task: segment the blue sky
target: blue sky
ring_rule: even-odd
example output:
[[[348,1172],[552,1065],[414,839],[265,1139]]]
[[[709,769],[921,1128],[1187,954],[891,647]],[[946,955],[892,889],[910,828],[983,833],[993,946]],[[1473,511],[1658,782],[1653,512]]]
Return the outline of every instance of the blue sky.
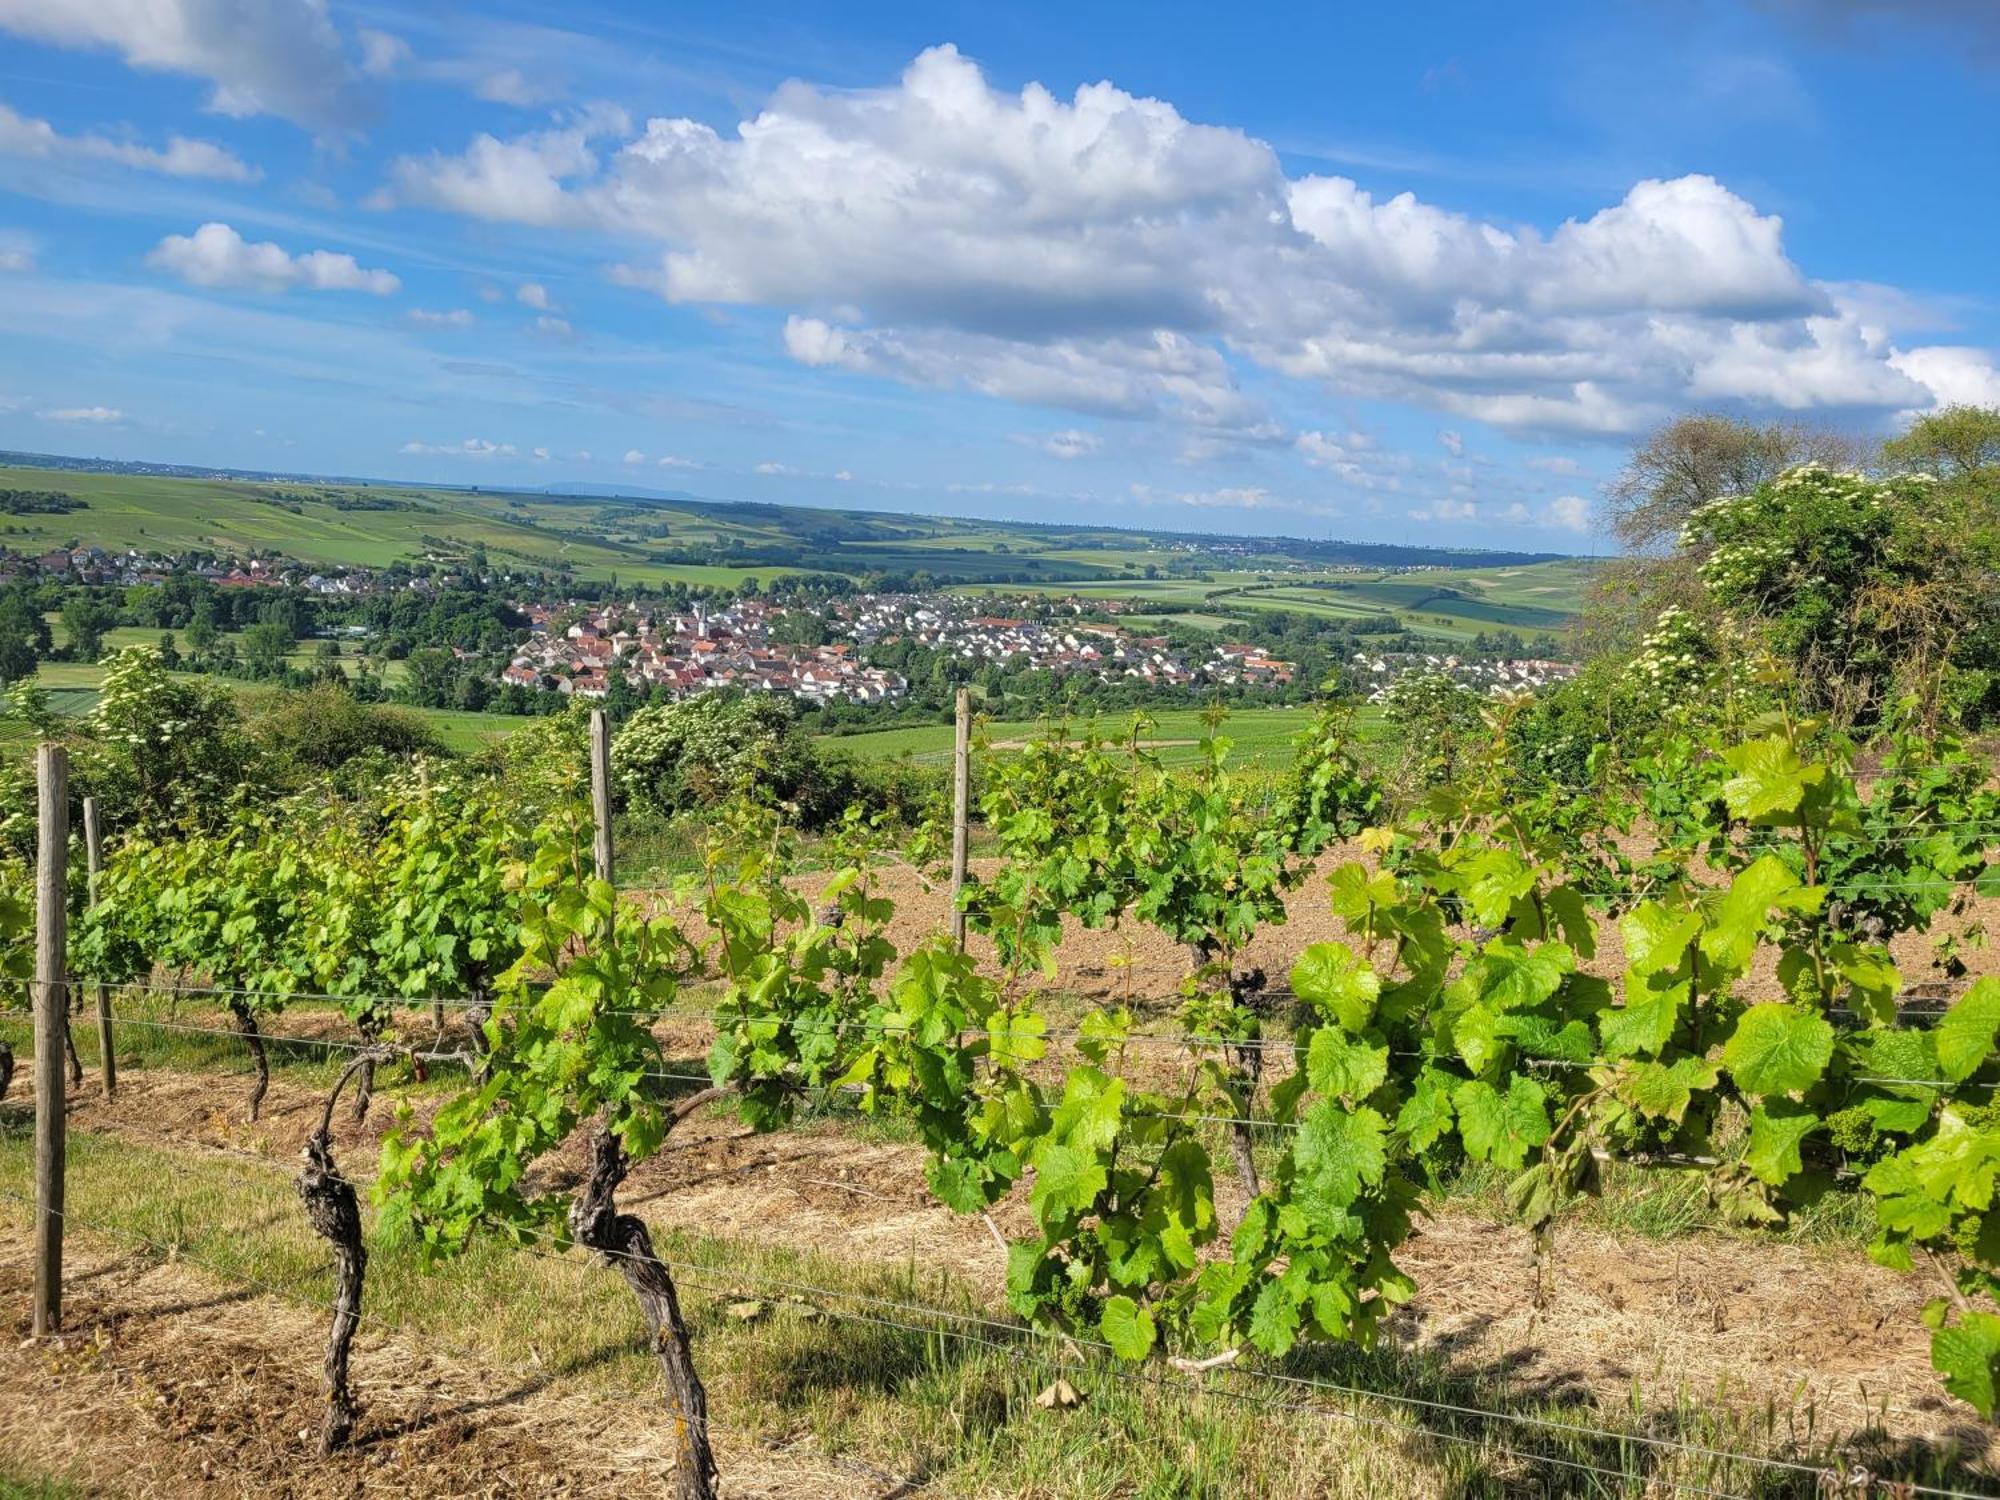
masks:
[[[1635,435],[1685,409],[1727,410],[1880,434],[1949,401],[2000,402],[1992,247],[2000,221],[2000,8],[1981,0],[1688,0],[1579,4],[674,7],[592,0],[555,7],[244,0],[0,0],[0,448],[479,484],[616,484],[733,498],[1170,527],[1597,551],[1593,500]]]

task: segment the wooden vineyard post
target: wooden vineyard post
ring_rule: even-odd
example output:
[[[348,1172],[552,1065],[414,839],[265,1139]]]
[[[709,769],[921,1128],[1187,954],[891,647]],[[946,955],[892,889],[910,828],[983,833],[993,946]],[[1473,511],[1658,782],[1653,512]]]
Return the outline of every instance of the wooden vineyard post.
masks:
[[[115,1096],[116,1068],[110,990],[100,977],[93,983],[103,1086],[107,1099]],[[96,797],[85,797],[82,804],[88,876],[88,899],[92,906],[96,905],[102,869],[102,845],[99,809]]]
[[[609,883],[614,881],[610,770],[610,725],[604,710],[596,709],[590,715],[590,758],[592,803],[595,822],[594,855],[597,877]]]
[[[954,942],[962,951],[966,935],[966,917],[959,903],[966,881],[968,857],[970,706],[969,689],[961,687],[957,690],[955,707],[954,782],[951,891],[951,932]]]
[[[602,1255],[606,1263],[618,1269],[641,1307],[662,1372],[675,1435],[675,1495],[678,1500],[716,1500],[716,1468],[709,1439],[706,1390],[695,1367],[688,1330],[669,1268],[658,1257],[643,1219],[619,1212],[614,1196],[630,1165],[623,1146],[605,1124],[600,1123],[593,1138],[591,1174],[570,1207],[569,1222],[576,1242]],[[610,769],[610,728],[605,712],[593,709],[590,720],[591,793],[595,823],[594,856],[597,878],[615,886]]]
[[[64,1041],[68,1025],[65,976],[66,940],[66,870],[69,827],[66,750],[46,742],[37,748],[38,844],[34,1012],[36,1111],[34,1163],[36,1182],[36,1229],[32,1333],[39,1338],[56,1332],[60,1325],[65,1152],[66,1143]]]

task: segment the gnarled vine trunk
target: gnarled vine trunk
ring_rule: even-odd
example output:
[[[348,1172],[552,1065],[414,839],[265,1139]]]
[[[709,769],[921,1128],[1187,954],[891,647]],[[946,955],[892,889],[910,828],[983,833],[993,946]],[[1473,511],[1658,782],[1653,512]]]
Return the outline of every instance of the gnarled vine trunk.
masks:
[[[15,1058],[11,1046],[4,1041],[0,1041],[0,1099],[4,1099],[9,1089],[15,1069]]]
[[[256,1077],[248,1103],[248,1118],[253,1123],[259,1119],[261,1104],[267,1092],[270,1074],[265,1046],[254,1014],[240,997],[230,1000],[230,1007],[255,1061]]]
[[[364,1053],[357,1060],[359,1071],[352,1119],[358,1124],[364,1122],[372,1099],[376,1065],[375,1056]],[[356,1023],[364,1041],[372,1045],[379,1042],[383,1027],[383,1020],[379,1014],[366,1011]]]
[[[709,1441],[705,1390],[693,1363],[688,1333],[671,1275],[655,1251],[642,1219],[618,1212],[614,1195],[628,1169],[623,1147],[608,1129],[599,1125],[593,1137],[591,1175],[569,1211],[570,1230],[576,1242],[601,1254],[620,1271],[640,1306],[665,1378],[675,1437],[675,1493],[678,1500],[714,1500],[717,1473]]]
[[[63,1040],[67,1063],[68,1078],[72,1087],[79,1087],[83,1079],[83,1069],[75,1043],[69,1012],[67,1010],[63,1017]],[[71,986],[73,992],[78,986]]]
[[[311,1227],[331,1244],[335,1259],[335,1288],[323,1374],[325,1407],[318,1448],[323,1457],[346,1445],[359,1415],[349,1384],[350,1353],[358,1326],[367,1258],[357,1196],[352,1184],[340,1176],[331,1149],[331,1123],[338,1094],[356,1072],[372,1072],[377,1057],[364,1054],[349,1065],[329,1095],[319,1125],[302,1150],[305,1165],[295,1184]]]
[[[1260,1181],[1255,1161],[1252,1126],[1247,1122],[1252,1114],[1251,1107],[1261,1078],[1264,1052],[1260,1035],[1249,1044],[1230,1048],[1241,1083],[1240,1118],[1230,1125],[1233,1158],[1250,1200],[1260,1193]],[[1232,973],[1229,980],[1233,1004],[1261,1016],[1266,977],[1261,967]]]

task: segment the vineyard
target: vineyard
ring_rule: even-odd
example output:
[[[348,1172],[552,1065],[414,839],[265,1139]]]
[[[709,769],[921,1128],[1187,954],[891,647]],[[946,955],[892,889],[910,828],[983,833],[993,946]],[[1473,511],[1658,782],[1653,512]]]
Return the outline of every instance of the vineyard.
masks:
[[[601,715],[537,788],[503,788],[445,764],[413,767],[373,795],[228,800],[210,818],[99,831],[92,798],[74,862],[64,753],[43,748],[37,858],[12,866],[1,911],[9,992],[35,1011],[33,1062],[11,1048],[0,1197],[26,1258],[0,1262],[52,1347],[47,1419],[70,1392],[130,1408],[186,1440],[218,1426],[220,1401],[282,1409],[289,1431],[242,1417],[196,1482],[326,1494],[363,1482],[478,1493],[512,1473],[527,1491],[728,1494],[1101,1493],[1979,1493],[1996,1487],[1987,1465],[2000,1362],[2000,1217],[1988,1218],[2000,1155],[2000,987],[1977,943],[1999,888],[2000,804],[1986,762],[1938,725],[1897,717],[1869,741],[1726,692],[1578,787],[1528,794],[1505,751],[1525,704],[1493,709],[1488,747],[1395,794],[1357,756],[1348,709],[1330,703],[1279,774],[1236,775],[1219,714],[1192,769],[1159,765],[1141,723],[1115,742],[1060,727],[983,767],[980,807],[995,853],[954,880],[944,827],[903,839],[858,811],[809,840],[754,795],[720,801],[703,825],[698,866],[663,888],[620,889],[613,840],[629,777]],[[1814,1316],[1885,1350],[1756,1375],[1682,1346],[1564,1380],[1519,1347],[1486,1361],[1419,1338],[1429,1273],[1474,1285],[1552,1344],[1586,1336],[1568,1282],[1633,1254],[1601,1226],[1661,1211],[1678,1217],[1676,1290],[1724,1332],[1726,1307],[1778,1308],[1756,1277],[1830,1278]],[[17,1381],[10,1447],[59,1455],[102,1482],[117,1456],[23,1421]],[[168,1376],[162,1322],[174,1300],[230,1309]],[[1865,1225],[1875,1270],[1805,1253]],[[1094,1474],[1092,1450],[1121,1433],[1146,1451]],[[34,1090],[33,1162],[17,1101]]]

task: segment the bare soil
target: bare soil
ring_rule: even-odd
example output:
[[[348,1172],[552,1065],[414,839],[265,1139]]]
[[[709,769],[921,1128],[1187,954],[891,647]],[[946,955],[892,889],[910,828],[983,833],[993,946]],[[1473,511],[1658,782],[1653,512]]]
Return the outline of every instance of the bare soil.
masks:
[[[1536,1306],[1537,1275],[1524,1232],[1450,1206],[1423,1219],[1398,1257],[1420,1288],[1391,1330],[1400,1345],[1516,1395],[1665,1410],[1685,1399],[1776,1411],[1819,1439],[1861,1434],[1892,1442],[1954,1442],[1970,1454],[1987,1454],[1992,1433],[1940,1388],[1918,1313],[1940,1285],[1879,1268],[1857,1251],[1703,1232],[1659,1240],[1571,1225],[1558,1232],[1548,1305]],[[243,1463],[285,1473],[315,1419],[319,1328],[310,1317],[272,1323],[272,1299],[259,1297],[238,1323],[190,1300],[172,1278],[153,1291],[152,1271],[117,1271],[153,1299],[146,1315],[114,1312],[134,1295],[123,1282],[100,1304],[85,1278],[69,1324],[89,1343],[105,1318],[121,1360],[80,1359],[58,1399],[4,1404],[0,1424],[26,1424],[19,1451],[52,1463],[95,1424],[114,1423],[122,1441],[135,1430],[174,1449],[159,1488],[237,1483]],[[920,1147],[863,1139],[832,1121],[773,1136],[750,1133],[725,1111],[694,1117],[627,1182],[620,1201],[657,1226],[892,1265],[913,1260],[949,1268],[997,1305],[1005,1260],[984,1223],[943,1210],[925,1188]],[[559,1390],[524,1393],[476,1420],[454,1413],[465,1392],[490,1394],[505,1383],[489,1373],[457,1385],[435,1353],[367,1334],[355,1359],[368,1405],[364,1433],[398,1432],[424,1414],[407,1439],[374,1438],[338,1471],[350,1488],[262,1489],[281,1494],[376,1493],[374,1478],[423,1493],[481,1494],[486,1472],[573,1474],[577,1487],[520,1493],[604,1493],[577,1463],[574,1440],[634,1419],[629,1412],[588,1429]],[[149,1069],[123,1078],[115,1104],[88,1092],[73,1102],[73,1125],[166,1147],[262,1156],[290,1165],[316,1119],[319,1091],[279,1076],[257,1126],[243,1123],[241,1100],[210,1076]],[[342,1159],[360,1164],[391,1121],[380,1104],[365,1127],[341,1127]],[[543,1165],[544,1186],[567,1186],[584,1168],[580,1140]],[[43,1355],[23,1350],[0,1358],[1,1385],[42,1378]],[[851,1474],[828,1489],[733,1489],[737,1494],[864,1494]],[[1027,1232],[1026,1205],[1012,1200],[994,1213],[1003,1233]],[[233,1433],[238,1422],[254,1430],[191,1447],[176,1441],[181,1432]],[[156,1387],[178,1393],[156,1420],[144,1405]],[[1221,1212],[1232,1214],[1240,1193],[1228,1178],[1218,1182]],[[231,1465],[215,1480],[188,1454]],[[258,1401],[247,1396],[240,1369],[257,1369]],[[18,1262],[0,1259],[0,1281],[26,1274]],[[648,1429],[653,1413],[641,1413],[620,1439]]]
[[[454,1359],[399,1337],[364,1329],[353,1362],[364,1417],[352,1449],[324,1462],[310,1457],[320,1418],[317,1356],[325,1338],[324,1318],[292,1302],[221,1280],[195,1267],[125,1251],[86,1234],[68,1241],[64,1337],[39,1343],[27,1339],[26,1316],[10,1317],[0,1358],[0,1449],[16,1462],[66,1479],[87,1493],[139,1500],[221,1497],[518,1496],[614,1497],[663,1492],[671,1468],[666,1427],[657,1406],[581,1391],[552,1371],[529,1376]],[[734,1496],[792,1500],[883,1495],[893,1486],[797,1445],[762,1448],[719,1426],[714,1439]],[[0,1303],[17,1312],[28,1305],[31,1273],[24,1237],[9,1235],[0,1245]]]
[[[1067,917],[1060,946],[1058,987],[1088,1000],[1133,1000],[1135,1007],[1171,1005],[1188,967],[1186,950],[1144,923],[1092,930]],[[1263,968],[1274,984],[1283,982],[1302,949],[1313,943],[1350,937],[1331,911],[1325,878],[1339,865],[1355,861],[1374,869],[1376,857],[1352,846],[1338,846],[1322,854],[1300,886],[1286,895],[1286,921],[1263,925],[1238,963]],[[1973,978],[2000,972],[2000,945],[1965,944],[1961,955],[1969,973],[1948,980],[1933,962],[1933,939],[1946,934],[2000,933],[2000,898],[1971,898],[1962,912],[1941,917],[1930,933],[1902,933],[1889,945],[1907,989],[1956,994]],[[945,925],[949,912],[948,894],[927,885],[917,871],[902,865],[878,870],[872,877],[880,893],[895,900],[897,910],[887,934],[902,952]],[[1585,971],[1615,980],[1624,970],[1622,938],[1615,922],[1599,921],[1596,955],[1582,964]],[[1742,988],[1746,998],[1779,998],[1775,950],[1767,948]],[[992,972],[999,973],[990,944],[974,936],[969,947]],[[976,875],[999,869],[998,860],[972,860]]]

